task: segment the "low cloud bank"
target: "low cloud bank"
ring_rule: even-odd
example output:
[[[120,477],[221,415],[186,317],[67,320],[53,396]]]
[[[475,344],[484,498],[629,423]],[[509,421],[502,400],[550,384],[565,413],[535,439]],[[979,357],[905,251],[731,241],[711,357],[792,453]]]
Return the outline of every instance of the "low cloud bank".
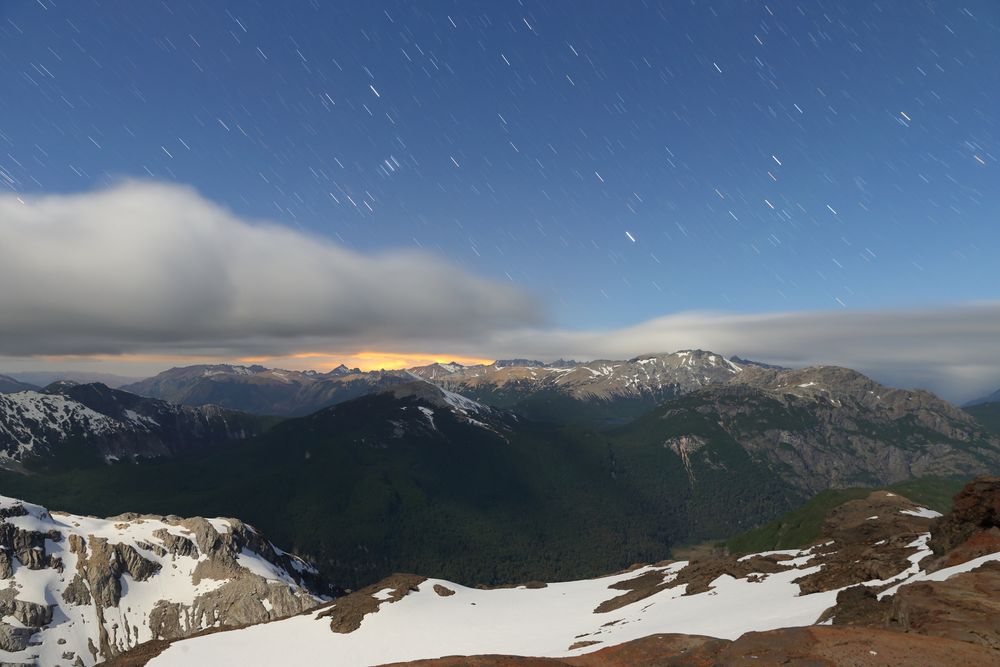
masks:
[[[895,386],[928,388],[956,400],[965,400],[1000,387],[1000,301],[967,305],[898,310],[771,313],[742,315],[690,312],[666,316],[617,330],[593,332],[521,332],[498,334],[494,342],[496,350],[551,359],[559,357],[592,358],[624,358],[642,353],[698,348],[794,367],[823,364],[849,366]]]
[[[0,367],[57,367],[61,360],[38,361],[45,355],[164,355],[179,360],[196,355],[230,359],[257,355],[279,357],[305,352],[332,355],[372,351],[404,353],[434,352],[484,358],[626,358],[643,353],[699,348],[791,366],[831,364],[853,367],[891,385],[929,388],[953,400],[965,400],[1000,388],[1000,302],[897,310],[732,314],[692,312],[669,315],[617,330],[567,331],[547,327],[537,298],[511,285],[486,280],[425,253],[394,252],[368,256],[283,226],[244,220],[181,186],[129,181],[101,192],[27,198],[0,194]],[[166,361],[140,370],[112,363],[120,372],[152,372],[172,364]]]
[[[540,311],[533,297],[513,286],[481,279],[428,254],[398,251],[369,257],[285,227],[243,220],[185,187],[153,183],[129,182],[107,190],[83,194],[20,198],[10,194],[0,198],[0,355],[108,354],[194,350],[234,353],[296,350],[304,339],[321,339],[328,344],[374,346],[407,340],[420,341],[447,337],[474,340],[508,327],[538,324]]]

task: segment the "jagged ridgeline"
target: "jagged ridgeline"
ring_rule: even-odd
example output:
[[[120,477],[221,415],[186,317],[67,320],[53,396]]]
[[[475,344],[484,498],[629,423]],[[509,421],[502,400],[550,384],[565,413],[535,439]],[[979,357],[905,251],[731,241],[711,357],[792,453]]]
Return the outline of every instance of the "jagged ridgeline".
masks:
[[[273,420],[212,406],[195,407],[176,405],[111,388],[99,383],[83,384],[56,382],[43,389],[0,394],[0,465],[16,468],[25,463],[70,467],[121,460],[135,460],[174,456],[248,438],[262,432]]]
[[[389,386],[301,417],[290,418],[251,438],[174,451],[135,463],[48,466],[44,457],[25,463],[34,474],[0,473],[5,492],[52,506],[105,515],[129,511],[187,515],[239,515],[297,553],[311,556],[324,574],[339,585],[354,588],[396,571],[419,572],[469,584],[578,578],[667,557],[675,546],[730,536],[766,522],[827,488],[887,485],[918,477],[964,477],[999,469],[999,442],[969,414],[926,392],[889,389],[849,369],[826,367],[790,371],[694,351],[641,357],[629,361],[563,365],[507,364],[473,367],[441,363],[396,376]],[[570,412],[585,414],[596,405],[655,402],[628,423],[596,425],[584,419],[533,419],[525,405],[558,390]],[[231,367],[193,371],[198,383],[270,376],[284,372]],[[475,381],[485,388],[479,398],[507,397],[492,404],[463,395]],[[358,376],[352,369],[341,369],[340,377]],[[658,390],[671,397],[649,398]]]

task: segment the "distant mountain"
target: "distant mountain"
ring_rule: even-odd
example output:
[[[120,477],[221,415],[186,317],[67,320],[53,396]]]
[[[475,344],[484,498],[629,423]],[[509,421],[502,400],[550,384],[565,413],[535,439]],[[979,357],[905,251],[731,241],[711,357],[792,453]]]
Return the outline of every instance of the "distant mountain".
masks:
[[[7,375],[23,382],[39,387],[43,387],[58,381],[69,381],[82,384],[95,383],[100,383],[113,388],[119,388],[126,384],[133,383],[142,378],[99,372],[77,371],[24,371],[8,373]]]
[[[210,406],[199,408],[173,405],[160,400],[146,398],[97,383],[79,385],[71,382],[56,382],[40,391],[29,391],[0,395],[0,465],[62,460],[75,462],[125,460],[169,456],[246,438],[261,432],[265,423],[258,417]]]
[[[1000,402],[991,402],[989,403],[982,403],[970,406],[964,408],[964,411],[971,415],[986,429],[1000,438]]]
[[[726,382],[741,371],[742,367],[717,354],[700,350],[688,350],[670,354],[644,355],[625,361],[603,360],[563,365],[498,365],[443,368],[438,365],[409,369],[412,373],[487,404],[510,409],[531,418],[556,422],[586,422],[596,424],[628,421],[644,413],[663,401],[706,386]]]
[[[43,507],[0,496],[0,605],[4,617],[0,624],[0,648],[4,665],[94,665],[153,639],[178,639],[209,628],[222,628],[270,621],[295,615],[320,603],[326,590],[309,564],[275,547],[254,529],[238,520],[125,515],[104,519],[48,511]]]
[[[738,356],[732,356],[729,360],[743,367],[752,366],[775,370],[788,370],[787,368],[777,365],[751,360],[742,358]]]
[[[342,365],[329,372],[277,370],[261,366],[205,365],[174,368],[148,379],[122,387],[128,391],[185,405],[198,406],[211,404],[258,414],[300,416],[419,377],[487,405],[511,410],[527,418],[555,423],[581,423],[598,426],[625,423],[641,415],[662,402],[700,388],[732,381],[744,368],[785,369],[742,359],[739,363],[709,351],[689,350],[666,354],[646,354],[629,360],[561,361],[550,363],[527,359],[500,360],[488,365],[464,365],[456,362],[434,363],[403,370],[365,372]]]
[[[998,390],[989,395],[967,402],[964,407],[970,407],[990,403],[1000,403],[1000,388]]]
[[[366,372],[341,366],[327,373],[268,369],[258,365],[246,366],[220,364],[191,366],[171,369],[155,376],[123,387],[127,391],[188,406],[218,405],[225,408],[253,413],[286,416],[299,416],[398,384],[411,381],[413,377],[404,371],[378,371]]]
[[[21,391],[37,390],[39,387],[29,383],[22,382],[12,377],[5,375],[0,375],[0,394],[13,393]]]
[[[537,360],[521,359],[507,359],[495,361],[493,365],[499,367],[517,366],[536,367],[543,367],[547,365],[546,363]],[[565,363],[577,363],[575,362],[562,362]]]
[[[664,355],[646,355],[626,361],[562,362],[551,364],[525,359],[502,360],[490,365],[465,366],[456,362],[435,363],[402,371],[362,371],[341,366],[329,372],[276,370],[258,366],[206,365],[175,368],[122,388],[135,393],[192,406],[212,404],[259,414],[300,416],[419,377],[494,407],[511,409],[524,416],[555,422],[622,423],[644,413],[662,401],[709,384],[724,382],[740,371],[742,367],[714,353],[696,350]]]

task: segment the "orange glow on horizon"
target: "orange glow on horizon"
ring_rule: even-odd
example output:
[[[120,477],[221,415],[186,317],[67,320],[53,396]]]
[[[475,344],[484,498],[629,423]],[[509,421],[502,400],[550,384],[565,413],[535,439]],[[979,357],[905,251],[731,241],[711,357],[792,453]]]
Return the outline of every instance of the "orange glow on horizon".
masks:
[[[357,367],[363,371],[376,370],[395,370],[436,363],[454,362],[465,365],[492,364],[494,359],[437,354],[381,352],[376,351],[364,351],[348,354],[342,354],[315,352],[303,352],[290,355],[273,357],[268,356],[246,357],[238,359],[242,363],[255,363],[263,365],[272,365],[277,362],[281,363],[309,361],[309,366],[294,365],[317,370],[330,370],[342,364],[352,368]]]
[[[376,370],[395,370],[437,363],[454,362],[465,365],[492,364],[494,359],[443,354],[382,352],[378,351],[361,351],[350,353],[302,352],[285,355],[270,355],[235,357],[208,355],[149,354],[93,355],[41,355],[34,358],[47,362],[61,362],[108,363],[128,365],[166,364],[177,366],[223,363],[246,364],[258,364],[273,368],[284,368],[290,370],[330,370],[342,364],[351,368],[358,368],[363,371]]]

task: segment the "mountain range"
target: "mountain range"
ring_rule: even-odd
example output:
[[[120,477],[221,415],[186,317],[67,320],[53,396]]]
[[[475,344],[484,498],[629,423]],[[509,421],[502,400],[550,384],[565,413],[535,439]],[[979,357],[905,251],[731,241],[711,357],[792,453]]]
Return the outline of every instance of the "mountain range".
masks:
[[[994,403],[1000,403],[1000,388],[997,391],[969,402],[965,404],[965,407],[972,407],[985,404]]]
[[[654,387],[673,395],[625,424],[595,424],[587,419],[537,420],[517,408],[477,401],[445,388],[437,373],[472,375],[476,370],[428,367],[390,376],[341,371],[339,378],[393,377],[389,386],[301,417],[289,418],[254,436],[207,447],[187,447],[138,465],[79,465],[39,475],[0,474],[5,489],[29,500],[104,515],[136,510],[154,513],[241,515],[299,553],[312,558],[326,577],[346,587],[364,586],[393,571],[417,571],[468,583],[496,584],[520,580],[573,578],[667,557],[679,545],[728,536],[770,520],[826,488],[885,485],[922,477],[967,477],[1000,469],[1000,441],[969,414],[925,392],[890,389],[846,368],[824,367],[791,371],[731,362],[710,353],[681,353],[575,368],[568,373],[544,366],[493,366],[477,369],[495,387],[531,398],[542,392],[560,391],[574,411],[584,413],[599,401],[644,403]],[[273,385],[280,376],[253,368],[223,372]],[[196,386],[213,376],[191,370]],[[513,370],[521,379],[502,382]],[[494,399],[496,390],[479,394]]]
[[[374,371],[366,372],[341,366],[326,373],[311,371],[293,371],[270,369],[257,365],[246,366],[217,364],[219,365],[199,365],[171,369],[151,378],[123,386],[126,391],[183,405],[193,406],[216,405],[224,408],[260,414],[287,416],[299,416],[397,384],[413,380],[412,376],[403,371]]]
[[[550,364],[529,360],[502,360],[489,365],[464,366],[456,363],[438,363],[396,371],[362,371],[341,366],[329,372],[276,370],[259,366],[207,365],[175,368],[122,388],[135,393],[191,406],[212,404],[253,413],[298,416],[419,377],[484,403],[509,409],[531,418],[553,421],[580,420],[592,423],[623,422],[644,412],[662,401],[707,385],[725,383],[745,367],[711,352],[696,350],[658,355],[646,355],[625,361],[561,362]],[[757,366],[752,362],[744,362],[746,367]]]
[[[59,381],[68,381],[81,384],[100,383],[113,388],[119,388],[124,385],[136,382],[142,378],[95,371],[66,370],[60,371],[37,371],[21,371],[11,372],[6,375],[17,381],[30,385],[35,388],[40,388]]]
[[[761,371],[772,371],[776,377],[793,371],[765,363],[698,350],[685,350],[667,354],[646,354],[628,360],[564,361],[549,363],[524,359],[500,360],[492,364],[468,366],[453,362],[438,363],[401,370],[362,371],[342,365],[328,372],[277,370],[257,365],[247,366],[217,364],[175,368],[121,388],[134,393],[189,406],[213,405],[252,413],[285,416],[300,416],[419,377],[484,404],[511,410],[527,418],[555,423],[577,423],[599,427],[627,423],[665,401],[699,389],[726,384],[753,384],[768,376]],[[977,405],[999,401],[1000,396],[973,402]]]
[[[826,609],[832,619],[873,618],[868,599],[840,598],[846,586],[930,575],[915,565],[930,513],[900,498],[903,492],[930,499],[959,480],[1000,471],[1000,437],[990,418],[995,402],[960,409],[927,392],[888,388],[851,369],[828,366],[791,370],[695,350],[616,361],[545,363],[514,359],[481,366],[436,363],[403,371],[364,372],[344,366],[325,374],[222,365],[173,369],[132,387],[168,400],[93,383],[62,382],[0,395],[0,489],[20,499],[0,502],[0,576],[5,558],[21,591],[44,580],[47,592],[10,597],[17,622],[0,626],[1,662],[33,656],[87,665],[180,638],[214,625],[254,624],[299,613],[339,589],[361,589],[318,614],[297,616],[312,650],[390,660],[434,657],[451,644],[409,642],[421,651],[383,652],[354,626],[370,612],[380,628],[385,610],[425,607],[428,632],[465,607],[481,607],[483,624],[496,625],[503,594],[480,595],[474,587],[576,579],[550,599],[542,594],[517,602],[567,620],[565,631],[523,644],[519,631],[496,634],[494,644],[470,629],[465,652],[525,652],[580,659],[598,649],[648,652],[647,635],[682,629],[685,644],[712,657],[740,646],[691,640],[694,632],[729,641],[748,631],[777,632],[788,624],[813,623]],[[848,528],[801,527],[832,499],[855,502]],[[780,624],[762,624],[730,611],[742,604],[772,605]],[[739,558],[741,544],[765,552],[779,543],[795,553]],[[717,555],[676,566],[661,561],[688,552]],[[315,572],[271,545],[261,533],[312,562]],[[46,512],[44,506],[115,518],[105,521]],[[239,516],[257,528],[232,520],[181,519],[177,516]],[[331,622],[348,638],[328,643]],[[888,488],[881,496],[843,489]],[[156,582],[157,595],[141,593],[145,581]],[[795,540],[808,533],[821,547]],[[771,522],[792,509],[798,518]],[[221,651],[241,654],[220,638]],[[527,612],[521,622],[543,627]],[[558,589],[533,583],[525,591]],[[657,565],[625,572],[640,561]]]

